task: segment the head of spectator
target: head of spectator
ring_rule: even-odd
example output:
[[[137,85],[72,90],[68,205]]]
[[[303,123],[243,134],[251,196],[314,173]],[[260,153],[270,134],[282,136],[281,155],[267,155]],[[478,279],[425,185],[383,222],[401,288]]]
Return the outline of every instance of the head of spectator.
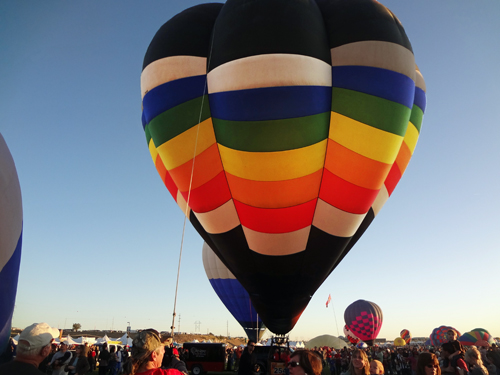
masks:
[[[66,352],[68,350],[69,346],[69,342],[66,340],[62,342],[61,342],[59,351]]]
[[[290,375],[320,375],[323,369],[321,357],[317,354],[312,351],[308,350],[296,350],[291,356],[290,360],[287,365]]]
[[[367,355],[365,351],[357,348],[353,350],[348,370],[351,375],[370,375],[370,366],[369,361]]]
[[[20,335],[18,343],[16,361],[24,362],[32,364],[38,368],[39,364],[50,354],[52,347],[51,345],[54,339],[60,335],[58,329],[50,327],[47,323],[34,323],[23,330]]]
[[[417,366],[416,375],[441,375],[441,371],[438,359],[435,354],[428,352],[424,352],[419,354],[417,361]]]
[[[147,329],[138,333],[136,337],[133,341],[130,360],[126,362],[122,373],[133,375],[139,372],[143,372],[161,367],[165,351],[164,345],[161,341],[160,333],[153,329]]]
[[[479,367],[486,371],[486,373],[488,373],[483,363],[482,358],[480,351],[476,348],[472,347],[466,351],[465,355],[465,359],[471,366],[475,367]]]
[[[255,342],[253,340],[249,340],[247,343],[246,350],[247,348],[247,350],[250,354],[253,353],[255,346]]]
[[[456,332],[452,329],[449,329],[447,332],[447,336],[448,342],[452,342],[456,340],[457,336]]]
[[[375,375],[384,374],[384,367],[382,363],[380,361],[376,360],[372,360],[370,363],[370,373],[371,375]]]

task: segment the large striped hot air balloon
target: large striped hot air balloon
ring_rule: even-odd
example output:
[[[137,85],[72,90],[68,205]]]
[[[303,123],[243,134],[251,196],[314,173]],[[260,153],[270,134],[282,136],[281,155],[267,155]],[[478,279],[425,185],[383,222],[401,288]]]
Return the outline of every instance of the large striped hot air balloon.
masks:
[[[252,304],[248,293],[208,245],[204,242],[202,251],[203,265],[208,278],[214,290],[228,310],[243,328],[249,339],[258,342],[265,331],[266,327],[259,318]]]
[[[493,337],[487,330],[480,328],[475,328],[459,337],[458,340],[462,345],[471,346],[473,345],[478,346],[489,346],[492,344],[496,343]]]
[[[293,328],[315,291],[340,262],[368,227],[392,193],[412,157],[419,134],[425,103],[425,83],[416,65],[411,45],[399,20],[383,5],[373,0],[229,0],[224,4],[204,4],[187,9],[164,24],[153,38],[145,55],[141,80],[143,104],[142,120],[150,153],[163,182],[196,229],[248,292],[257,311],[268,328],[276,334],[285,334]],[[296,287],[276,293],[269,285],[278,285],[284,280],[293,280]]]
[[[17,286],[21,255],[22,240],[23,218],[21,192],[17,173],[13,159],[8,147],[2,135],[0,133],[0,359],[8,346],[11,330],[11,324],[17,290]]]

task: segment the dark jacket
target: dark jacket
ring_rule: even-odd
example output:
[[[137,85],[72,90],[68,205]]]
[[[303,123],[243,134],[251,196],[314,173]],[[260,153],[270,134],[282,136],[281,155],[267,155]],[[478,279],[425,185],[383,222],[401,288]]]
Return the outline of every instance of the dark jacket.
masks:
[[[257,362],[255,353],[250,354],[248,351],[248,348],[245,348],[241,356],[238,371],[238,375],[254,375],[255,373],[255,366]]]

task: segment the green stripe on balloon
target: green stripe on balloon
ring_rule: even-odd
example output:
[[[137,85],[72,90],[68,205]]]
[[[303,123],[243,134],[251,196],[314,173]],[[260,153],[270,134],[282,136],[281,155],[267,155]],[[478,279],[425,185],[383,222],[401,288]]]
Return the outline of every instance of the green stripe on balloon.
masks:
[[[201,122],[211,117],[208,101],[208,96],[205,96],[202,109],[203,96],[186,102],[185,102],[164,112],[152,119],[146,127],[149,131],[154,141],[155,146],[157,147],[196,125]],[[200,109],[201,111],[201,121],[200,118]]]
[[[401,104],[397,103],[371,95],[351,90],[338,88],[332,88],[332,111],[373,127],[401,136],[405,135],[411,111],[409,108]]]
[[[420,133],[422,121],[423,121],[423,116],[424,114],[421,108],[415,105],[413,105],[412,111],[411,113],[410,122],[415,126],[419,133]]]
[[[267,152],[291,150],[306,147],[317,143],[328,138],[330,115],[331,113],[327,112],[314,115],[297,118],[262,121],[232,121],[217,119],[213,118],[214,129],[216,137],[218,143],[232,149],[251,152]]]

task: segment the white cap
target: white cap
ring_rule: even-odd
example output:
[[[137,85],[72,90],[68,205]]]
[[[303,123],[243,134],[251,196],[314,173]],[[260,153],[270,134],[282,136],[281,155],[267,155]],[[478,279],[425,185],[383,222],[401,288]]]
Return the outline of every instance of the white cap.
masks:
[[[19,341],[23,340],[29,343],[30,348],[35,348],[39,347],[41,348],[47,345],[55,338],[59,336],[59,329],[51,327],[46,323],[35,323],[27,327],[23,330],[19,337]]]

